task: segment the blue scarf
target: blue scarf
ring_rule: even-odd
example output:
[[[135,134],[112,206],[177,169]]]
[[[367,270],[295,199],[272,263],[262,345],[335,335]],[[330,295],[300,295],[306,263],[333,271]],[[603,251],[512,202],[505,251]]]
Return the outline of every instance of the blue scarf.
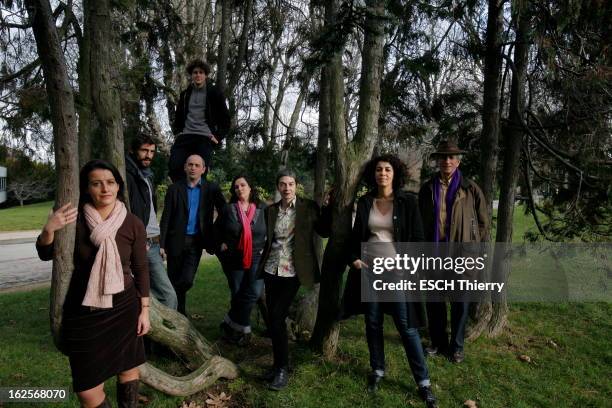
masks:
[[[458,190],[462,180],[462,174],[457,168],[452,176],[445,198],[446,206],[446,224],[444,228],[445,234],[445,241],[449,243],[450,225],[452,214],[452,209],[456,196]],[[439,225],[440,198],[441,186],[440,174],[434,178],[433,188],[434,204],[434,242],[440,242]]]

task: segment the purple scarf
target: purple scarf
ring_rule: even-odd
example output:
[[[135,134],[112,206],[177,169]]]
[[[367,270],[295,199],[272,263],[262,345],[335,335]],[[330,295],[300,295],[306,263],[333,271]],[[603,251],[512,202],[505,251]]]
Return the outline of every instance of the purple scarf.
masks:
[[[452,214],[452,208],[458,190],[462,180],[462,174],[457,168],[453,174],[445,197],[447,218],[446,216],[445,235],[445,241],[448,242],[450,233],[450,225]],[[438,222],[439,223],[440,200],[441,184],[440,177],[439,175],[434,178],[433,188],[434,208],[434,242],[440,242]]]

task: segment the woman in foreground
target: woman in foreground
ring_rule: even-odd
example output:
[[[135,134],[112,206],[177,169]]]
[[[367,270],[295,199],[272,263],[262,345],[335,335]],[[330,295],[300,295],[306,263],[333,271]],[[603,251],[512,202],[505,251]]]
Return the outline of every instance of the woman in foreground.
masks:
[[[149,332],[149,277],[146,253],[146,234],[144,226],[137,217],[128,212],[123,202],[124,183],[118,170],[111,164],[101,160],[89,161],[81,170],[79,180],[80,196],[78,209],[68,203],[51,214],[35,244],[41,260],[52,260],[55,233],[76,220],[76,234],[74,256],[74,269],[63,308],[63,317],[61,331],[63,350],[69,357],[74,389],[83,407],[112,407],[104,392],[104,381],[113,376],[117,375],[117,401],[119,407],[136,407],[138,395],[139,375],[138,366],[146,362],[142,336]]]

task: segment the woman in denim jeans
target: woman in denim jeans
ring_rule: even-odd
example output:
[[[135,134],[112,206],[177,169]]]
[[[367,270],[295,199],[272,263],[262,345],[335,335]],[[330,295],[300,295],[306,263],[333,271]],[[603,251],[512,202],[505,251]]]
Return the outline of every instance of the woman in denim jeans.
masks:
[[[260,258],[266,238],[266,228],[264,216],[265,206],[258,199],[256,189],[245,175],[239,175],[233,179],[231,186],[231,195],[230,202],[224,207],[215,224],[220,238],[218,256],[225,274],[227,278],[231,294],[231,305],[221,324],[224,338],[229,342],[242,345],[247,343],[251,333],[250,316],[253,307],[261,295],[264,286],[263,279],[257,279],[256,273]]]
[[[401,338],[413,376],[418,386],[419,395],[426,403],[428,407],[436,407],[436,400],[432,392],[430,379],[417,327],[424,326],[424,315],[421,303],[400,301],[394,302],[361,302],[360,281],[366,264],[361,259],[361,243],[419,242],[425,240],[416,196],[402,191],[406,173],[406,166],[394,155],[383,155],[373,159],[365,165],[363,178],[370,191],[359,199],[353,228],[350,259],[351,268],[345,289],[344,300],[344,316],[360,313],[365,313],[365,327],[372,371],[368,376],[368,391],[375,392],[385,373],[385,365],[383,323],[385,314],[391,315]],[[368,249],[368,256],[372,251],[395,252],[392,245],[371,245]],[[387,253],[375,256],[395,256]]]

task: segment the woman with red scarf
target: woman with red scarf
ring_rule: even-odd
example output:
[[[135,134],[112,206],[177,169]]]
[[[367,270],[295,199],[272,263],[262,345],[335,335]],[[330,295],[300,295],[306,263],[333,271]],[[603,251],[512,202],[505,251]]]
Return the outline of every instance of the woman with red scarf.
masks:
[[[256,272],[266,239],[266,226],[264,216],[264,205],[258,199],[256,189],[245,175],[239,175],[233,179],[231,186],[231,195],[230,202],[224,208],[216,222],[217,234],[220,238],[218,256],[229,283],[231,295],[231,306],[221,325],[225,340],[241,345],[248,343],[251,334],[250,317],[253,306],[261,295],[264,286],[263,279],[257,279]]]

